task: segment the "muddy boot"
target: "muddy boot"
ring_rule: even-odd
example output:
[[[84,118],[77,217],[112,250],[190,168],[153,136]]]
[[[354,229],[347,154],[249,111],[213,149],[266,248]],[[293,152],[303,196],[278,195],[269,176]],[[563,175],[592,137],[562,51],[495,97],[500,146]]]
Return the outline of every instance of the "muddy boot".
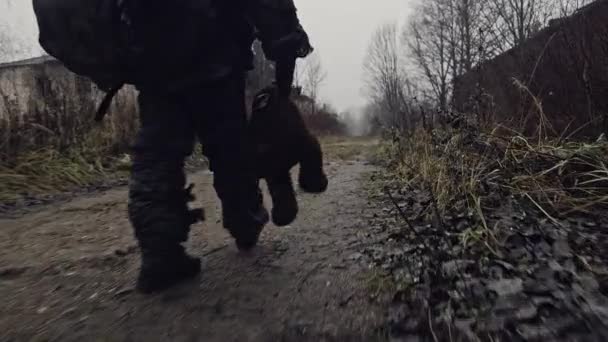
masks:
[[[249,251],[254,248],[257,244],[260,235],[262,231],[262,227],[243,229],[237,232],[232,232],[233,236],[235,237],[235,241],[237,248],[241,251],[245,252]]]
[[[139,292],[146,294],[163,291],[177,284],[192,278],[199,274],[201,270],[201,264],[200,259],[192,257],[185,253],[181,246],[172,251],[166,251],[162,253],[142,251],[142,264],[136,287]]]
[[[226,207],[223,208],[223,217],[224,225],[235,239],[236,244],[238,249],[242,251],[248,251],[255,247],[258,241],[260,235],[264,227],[270,220],[269,214],[263,203],[263,194],[258,190],[257,198],[254,202],[254,209],[242,210],[242,206],[234,208]]]
[[[228,228],[234,238],[238,249],[241,251],[248,251],[254,248],[257,244],[260,235],[264,227],[270,221],[269,213],[263,205],[258,208],[256,212],[248,214],[253,219],[252,222],[246,225],[242,224],[235,225],[234,228]]]

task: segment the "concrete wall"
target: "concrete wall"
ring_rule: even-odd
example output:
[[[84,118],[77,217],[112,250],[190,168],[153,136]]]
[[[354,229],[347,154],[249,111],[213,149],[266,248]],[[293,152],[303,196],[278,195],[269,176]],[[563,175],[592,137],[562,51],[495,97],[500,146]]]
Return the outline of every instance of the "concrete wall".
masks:
[[[608,130],[608,0],[598,0],[570,17],[553,21],[552,25],[533,37],[522,46],[515,48],[480,66],[476,70],[455,79],[453,102],[457,110],[467,113],[474,113],[485,119],[492,119],[529,133],[534,132],[538,125],[538,111],[529,94],[514,84],[514,77],[529,88],[530,92],[541,101],[543,110],[557,135],[566,130],[571,131],[581,128],[579,134],[593,136]]]
[[[0,161],[9,160],[25,150],[50,146],[61,150],[83,141],[95,125],[93,120],[97,106],[104,96],[91,82],[68,71],[58,62],[46,56],[29,60],[6,64],[0,64]],[[109,144],[113,144],[115,148],[120,149],[127,146],[136,128],[137,119],[136,91],[131,87],[125,87],[115,98],[111,109],[101,129]]]

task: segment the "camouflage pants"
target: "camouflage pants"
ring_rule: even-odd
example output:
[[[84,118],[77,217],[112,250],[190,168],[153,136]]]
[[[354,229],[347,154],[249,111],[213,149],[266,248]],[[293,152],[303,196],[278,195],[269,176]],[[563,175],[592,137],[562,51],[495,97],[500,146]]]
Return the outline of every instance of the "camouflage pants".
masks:
[[[268,221],[267,216],[260,215],[261,199],[257,179],[253,171],[246,129],[245,84],[244,75],[238,75],[210,84],[206,84],[180,93],[164,94],[142,89],[139,98],[141,117],[141,128],[133,149],[133,162],[129,198],[129,216],[142,250],[152,253],[164,253],[181,248],[180,243],[187,241],[190,226],[195,221],[186,203],[191,199],[185,186],[184,161],[192,152],[197,137],[202,144],[204,153],[210,162],[210,167],[214,174],[214,187],[222,203],[224,226],[233,232],[240,229],[258,229]]]

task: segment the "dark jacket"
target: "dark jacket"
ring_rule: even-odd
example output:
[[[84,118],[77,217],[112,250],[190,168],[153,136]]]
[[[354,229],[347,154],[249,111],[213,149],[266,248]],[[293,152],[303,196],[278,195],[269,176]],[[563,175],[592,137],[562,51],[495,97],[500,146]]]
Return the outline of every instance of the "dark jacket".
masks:
[[[168,91],[176,91],[203,82],[210,82],[224,77],[234,72],[244,72],[251,69],[253,65],[252,43],[257,38],[261,40],[267,58],[277,61],[283,58],[303,57],[302,51],[309,51],[308,38],[300,25],[293,0],[246,0],[218,1],[213,5],[211,0],[176,0],[173,6],[167,6],[165,2],[146,0],[128,9],[129,19],[133,28],[130,46],[136,51],[141,51],[142,58],[134,58],[138,72],[136,85],[140,88],[150,88]]]

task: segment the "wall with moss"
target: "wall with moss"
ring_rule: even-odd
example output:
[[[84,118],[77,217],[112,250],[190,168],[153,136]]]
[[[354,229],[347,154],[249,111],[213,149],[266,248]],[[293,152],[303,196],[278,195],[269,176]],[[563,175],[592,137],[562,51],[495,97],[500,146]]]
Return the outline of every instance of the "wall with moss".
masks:
[[[458,110],[468,113],[476,113],[483,117],[532,133],[539,127],[539,103],[546,117],[545,128],[555,134],[560,134],[564,131],[573,132],[592,137],[608,130],[608,0],[598,0],[569,17],[556,21],[523,44],[477,67],[477,69],[456,79],[454,90],[454,105]],[[538,100],[534,102],[532,95]]]
[[[109,113],[102,125],[96,124],[93,119],[98,105],[101,101],[104,94],[89,81],[70,72],[57,61],[47,57],[42,57],[29,60],[6,64],[0,64],[0,161],[7,162],[26,151],[49,147],[64,150],[81,143],[94,133],[98,136],[103,136],[103,143],[115,151],[126,150],[137,128],[137,116],[136,89],[126,86],[115,98]]]

